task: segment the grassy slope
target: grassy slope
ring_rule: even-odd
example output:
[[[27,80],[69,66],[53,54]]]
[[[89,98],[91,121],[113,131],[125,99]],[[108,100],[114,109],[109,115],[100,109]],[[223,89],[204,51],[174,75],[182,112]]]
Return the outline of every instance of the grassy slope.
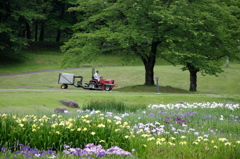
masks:
[[[44,51],[33,50],[35,51],[30,51],[26,52],[26,50],[24,53],[26,57],[20,62],[15,62],[5,64],[0,62],[0,75],[5,74],[17,73],[35,71],[46,70],[59,69],[63,69],[61,65],[62,58],[62,54],[60,52],[54,51]],[[128,57],[127,59],[121,56],[107,55],[100,55],[97,59],[96,61],[93,61],[89,63],[82,63],[81,62],[80,67],[94,67],[99,66],[97,67],[112,66],[132,66],[143,65],[140,59],[139,59],[135,57]],[[159,65],[168,65],[169,63],[159,58],[156,64]]]
[[[78,102],[80,106],[94,99],[100,99],[104,100],[109,99],[113,99],[123,101],[129,104],[146,104],[144,105],[159,103],[174,103],[182,101],[185,102],[240,102],[240,89],[239,75],[240,64],[230,64],[230,68],[224,68],[224,72],[219,77],[198,75],[198,92],[190,93],[187,91],[189,86],[189,74],[187,71],[183,72],[180,70],[181,66],[159,65],[160,63],[167,64],[166,62],[158,60],[155,69],[155,76],[160,77],[159,84],[161,94],[156,94],[156,86],[150,87],[138,86],[143,84],[145,71],[143,66],[132,66],[116,67],[124,65],[123,58],[114,56],[100,56],[97,61],[87,64],[82,64],[82,66],[115,66],[113,67],[99,67],[100,75],[106,78],[113,78],[119,86],[111,92],[99,91],[93,91],[85,90],[71,86],[66,90],[62,90],[57,82],[59,73],[62,72],[72,73],[78,75],[82,75],[84,78],[84,82],[88,82],[91,76],[91,68],[60,71],[47,72],[9,77],[0,77],[0,83],[3,85],[15,85],[26,86],[28,87],[0,87],[0,102],[0,112],[6,112],[10,111],[23,112],[47,111],[52,110],[56,107],[65,107],[58,101],[62,99],[74,100]],[[0,74],[43,70],[62,69],[60,66],[61,56],[59,53],[53,52],[35,52],[35,54],[28,54],[29,59],[22,64],[8,65],[1,65]],[[178,88],[177,92],[185,92],[181,94],[175,93],[163,93],[166,85],[173,87],[170,89]],[[141,65],[141,61],[137,60],[127,64],[130,65]],[[45,88],[32,88],[28,86],[40,87],[47,87]],[[74,111],[76,110],[68,108]]]
[[[0,64],[0,74],[8,74],[26,72],[44,70],[59,69],[60,67],[61,59],[62,57],[60,53],[55,51],[43,51],[41,52],[37,51],[35,52],[25,52],[25,56],[26,56],[22,61],[18,62],[14,62],[6,64]]]

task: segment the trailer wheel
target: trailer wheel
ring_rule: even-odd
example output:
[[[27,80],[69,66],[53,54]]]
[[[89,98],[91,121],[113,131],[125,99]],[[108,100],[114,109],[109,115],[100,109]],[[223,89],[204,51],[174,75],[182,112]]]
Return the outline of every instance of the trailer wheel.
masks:
[[[94,84],[96,83],[90,82],[88,87],[91,89],[95,89],[96,85]]]
[[[67,84],[63,84],[62,86],[61,84],[61,89],[67,89],[68,87],[68,85]]]
[[[111,90],[110,86],[105,86],[105,89],[106,91],[110,91]]]

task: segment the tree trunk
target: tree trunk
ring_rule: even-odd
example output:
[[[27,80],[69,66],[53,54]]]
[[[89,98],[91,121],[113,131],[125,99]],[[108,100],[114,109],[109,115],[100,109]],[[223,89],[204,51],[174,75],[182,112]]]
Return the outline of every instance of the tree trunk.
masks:
[[[20,37],[25,37],[26,32],[26,28],[22,30],[21,29],[18,35]]]
[[[43,21],[41,25],[40,32],[39,41],[44,41],[44,23]]]
[[[38,41],[38,20],[36,20],[35,25],[35,41]]]
[[[27,39],[31,39],[31,32],[30,27],[28,22],[26,22],[26,29],[27,35]]]
[[[190,86],[189,91],[195,92],[196,90],[197,92],[197,73],[199,70],[200,69],[196,68],[192,65],[190,64],[192,63],[187,63],[187,66],[190,73]]]
[[[61,33],[61,29],[58,28],[56,40],[56,42],[60,42]]]
[[[65,11],[65,4],[64,3],[60,3],[61,12],[60,17],[62,19],[63,19]],[[58,28],[56,40],[56,42],[60,42],[61,35],[62,31],[60,28]]]
[[[145,70],[145,81],[144,85],[150,86],[154,85],[154,68],[156,60],[157,44],[158,46],[159,42],[152,42],[151,51],[149,56],[145,58],[143,56],[142,58],[143,64],[144,62]]]
[[[148,58],[147,62],[144,63],[145,69],[145,81],[144,85],[150,86],[154,85],[154,63],[150,61],[152,61],[152,58]]]

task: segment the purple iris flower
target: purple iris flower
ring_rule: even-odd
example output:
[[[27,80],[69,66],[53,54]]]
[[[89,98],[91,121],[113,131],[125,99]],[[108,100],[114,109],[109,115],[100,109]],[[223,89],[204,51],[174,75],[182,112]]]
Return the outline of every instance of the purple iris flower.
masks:
[[[169,124],[171,123],[167,120],[163,121],[167,124]]]
[[[66,144],[64,144],[65,149],[66,148],[69,148],[70,146]]]
[[[85,146],[88,147],[93,147],[95,145],[93,143],[89,143]]]
[[[103,150],[101,153],[100,151],[97,155],[97,157],[102,157],[106,155],[106,154]]]
[[[21,149],[24,150],[29,150],[31,148],[29,146],[25,146]]]
[[[159,110],[158,113],[163,113],[165,111]]]
[[[147,116],[155,116],[155,114],[151,113]]]
[[[3,148],[2,146],[1,151],[6,151],[8,149],[4,147]]]

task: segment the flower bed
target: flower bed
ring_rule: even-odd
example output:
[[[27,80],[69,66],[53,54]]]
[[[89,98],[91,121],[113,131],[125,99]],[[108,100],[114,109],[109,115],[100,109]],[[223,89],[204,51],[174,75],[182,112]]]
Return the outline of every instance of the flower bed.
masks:
[[[107,111],[103,112],[92,110],[79,110],[75,113],[62,115],[54,114],[17,115],[5,114],[0,115],[1,122],[0,127],[1,132],[0,147],[1,149],[0,156],[10,157],[29,157],[66,158],[70,156],[73,158],[93,158],[114,156],[114,158],[128,157],[129,158],[170,158],[240,158],[240,122],[239,118],[240,110],[239,104],[205,103],[195,103],[191,104],[181,102],[177,104],[170,104],[166,105],[160,104],[149,105],[147,109],[143,109],[132,112],[119,113]]]

